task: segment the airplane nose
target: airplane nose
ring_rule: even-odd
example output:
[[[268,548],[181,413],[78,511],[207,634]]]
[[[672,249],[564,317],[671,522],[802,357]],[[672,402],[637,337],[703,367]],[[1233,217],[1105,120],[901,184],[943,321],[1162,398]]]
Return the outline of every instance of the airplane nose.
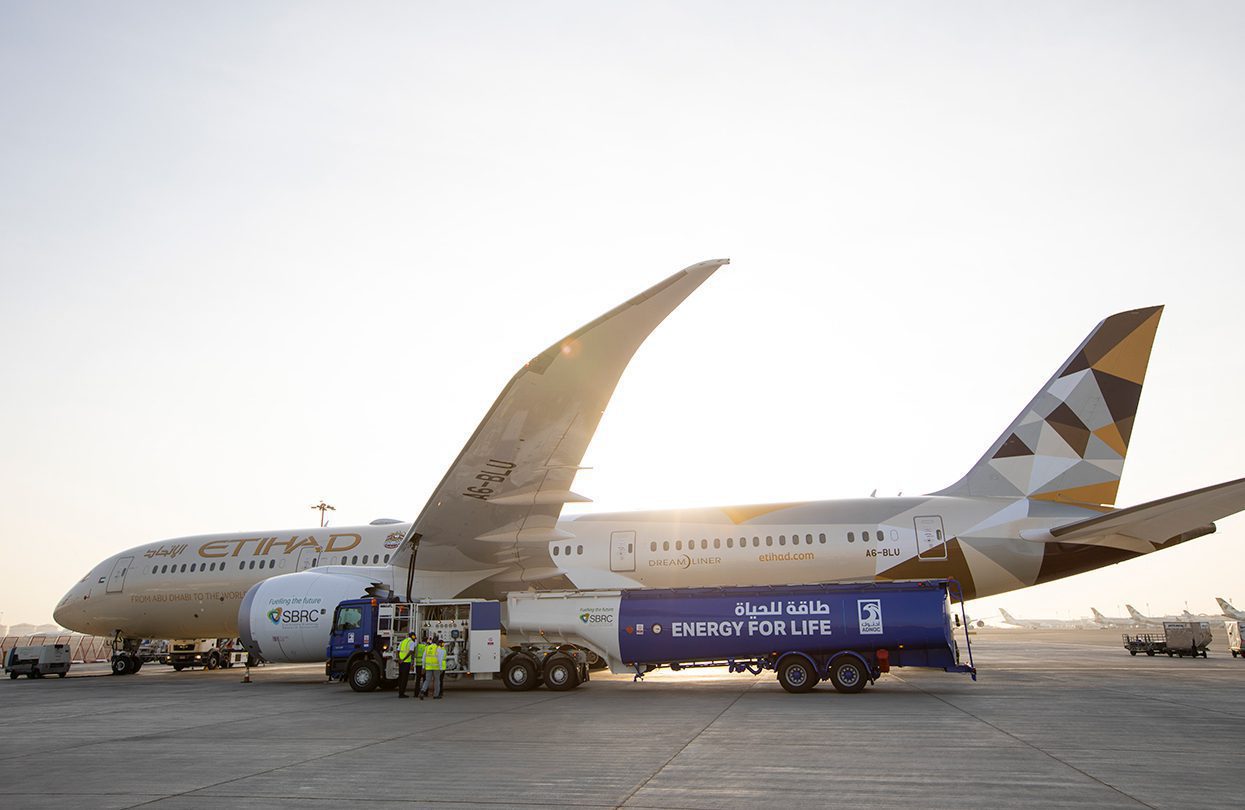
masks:
[[[80,619],[83,617],[84,611],[82,607],[81,588],[76,586],[63,596],[53,612],[53,620],[62,627],[80,632],[86,632],[81,627]]]

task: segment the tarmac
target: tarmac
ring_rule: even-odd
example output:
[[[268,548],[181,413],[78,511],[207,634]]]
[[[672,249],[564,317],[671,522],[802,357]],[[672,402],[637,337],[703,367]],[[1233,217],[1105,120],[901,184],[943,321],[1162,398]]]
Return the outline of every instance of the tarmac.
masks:
[[[1219,632],[1208,659],[1130,658],[1114,631],[984,631],[975,634],[973,648],[980,677],[899,668],[859,695],[839,695],[827,684],[806,695],[787,695],[769,672],[756,677],[713,670],[653,673],[642,682],[602,673],[572,692],[507,692],[499,682],[448,683],[445,700],[396,700],[393,691],[358,695],[344,685],[325,683],[322,665],[262,667],[244,685],[240,669],[182,672],[149,663],[137,676],[112,677],[103,665],[76,666],[64,680],[0,680],[0,805],[14,807],[308,808],[366,804],[368,808],[598,807],[710,809],[772,807],[1241,807],[1240,764],[1245,753],[1245,659],[1231,658]]]

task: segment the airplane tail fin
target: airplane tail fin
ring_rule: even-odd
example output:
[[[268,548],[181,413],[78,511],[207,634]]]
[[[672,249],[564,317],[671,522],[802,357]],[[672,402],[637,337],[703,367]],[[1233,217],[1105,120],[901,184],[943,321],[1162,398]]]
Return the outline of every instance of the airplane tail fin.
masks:
[[[1130,617],[1137,621],[1147,621],[1147,617],[1141,614],[1131,605],[1126,604],[1125,607]]]
[[[1009,613],[1005,610],[1000,608],[1000,614],[1004,620],[1008,623],[1015,623],[1014,617]]]
[[[934,494],[1031,498],[1091,505],[1114,505],[1153,342],[1163,307],[1159,306],[1118,313],[1101,322],[965,476],[954,485]]]
[[[1095,608],[1091,606],[1091,612],[1095,620],[1101,622],[1106,622],[1106,617],[1102,614]]]
[[[1245,617],[1245,613],[1235,607],[1225,599],[1216,596],[1216,600],[1220,607],[1223,615],[1239,619]]]

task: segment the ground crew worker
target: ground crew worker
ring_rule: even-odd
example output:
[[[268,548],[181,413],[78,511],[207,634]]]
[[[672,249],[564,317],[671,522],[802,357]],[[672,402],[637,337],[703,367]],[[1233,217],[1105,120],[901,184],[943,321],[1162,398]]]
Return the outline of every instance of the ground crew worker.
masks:
[[[423,692],[420,696],[422,700],[425,694],[431,694],[434,699],[441,699],[441,694],[439,673],[444,667],[444,649],[440,646],[439,637],[434,637],[425,649],[424,663],[425,677],[425,686]]]
[[[397,655],[399,668],[398,681],[398,698],[407,698],[406,690],[415,651],[415,631],[411,630],[400,642]],[[416,686],[418,690],[418,680]]]
[[[427,645],[427,634],[424,634],[419,642],[416,646],[414,656],[414,662],[416,670],[415,687],[418,694],[422,697],[424,689],[424,656]]]

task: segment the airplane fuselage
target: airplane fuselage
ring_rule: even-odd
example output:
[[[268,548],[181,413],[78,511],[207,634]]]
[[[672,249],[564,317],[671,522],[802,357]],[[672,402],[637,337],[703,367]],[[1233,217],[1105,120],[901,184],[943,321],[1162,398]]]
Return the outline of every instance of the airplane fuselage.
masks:
[[[953,577],[961,583],[966,598],[990,595],[1076,573],[1134,556],[1109,549],[1059,549],[1019,538],[1020,530],[1047,527],[1098,513],[1079,507],[1014,499],[923,496],[910,498],[876,498],[673,511],[578,515],[558,521],[558,529],[572,538],[547,543],[539,565],[543,582],[551,565],[576,588],[648,588],[736,585],[764,585]],[[403,588],[406,574],[389,563],[411,524],[392,524],[206,535],[149,543],[117,554],[96,565],[59,603],[54,616],[62,625],[84,633],[142,638],[229,637],[237,633],[239,604],[252,585],[271,577],[329,565],[364,570],[377,581]],[[416,570],[415,595],[443,597],[464,593],[490,595],[542,586],[511,573],[499,580],[494,562],[482,560],[455,571]]]

